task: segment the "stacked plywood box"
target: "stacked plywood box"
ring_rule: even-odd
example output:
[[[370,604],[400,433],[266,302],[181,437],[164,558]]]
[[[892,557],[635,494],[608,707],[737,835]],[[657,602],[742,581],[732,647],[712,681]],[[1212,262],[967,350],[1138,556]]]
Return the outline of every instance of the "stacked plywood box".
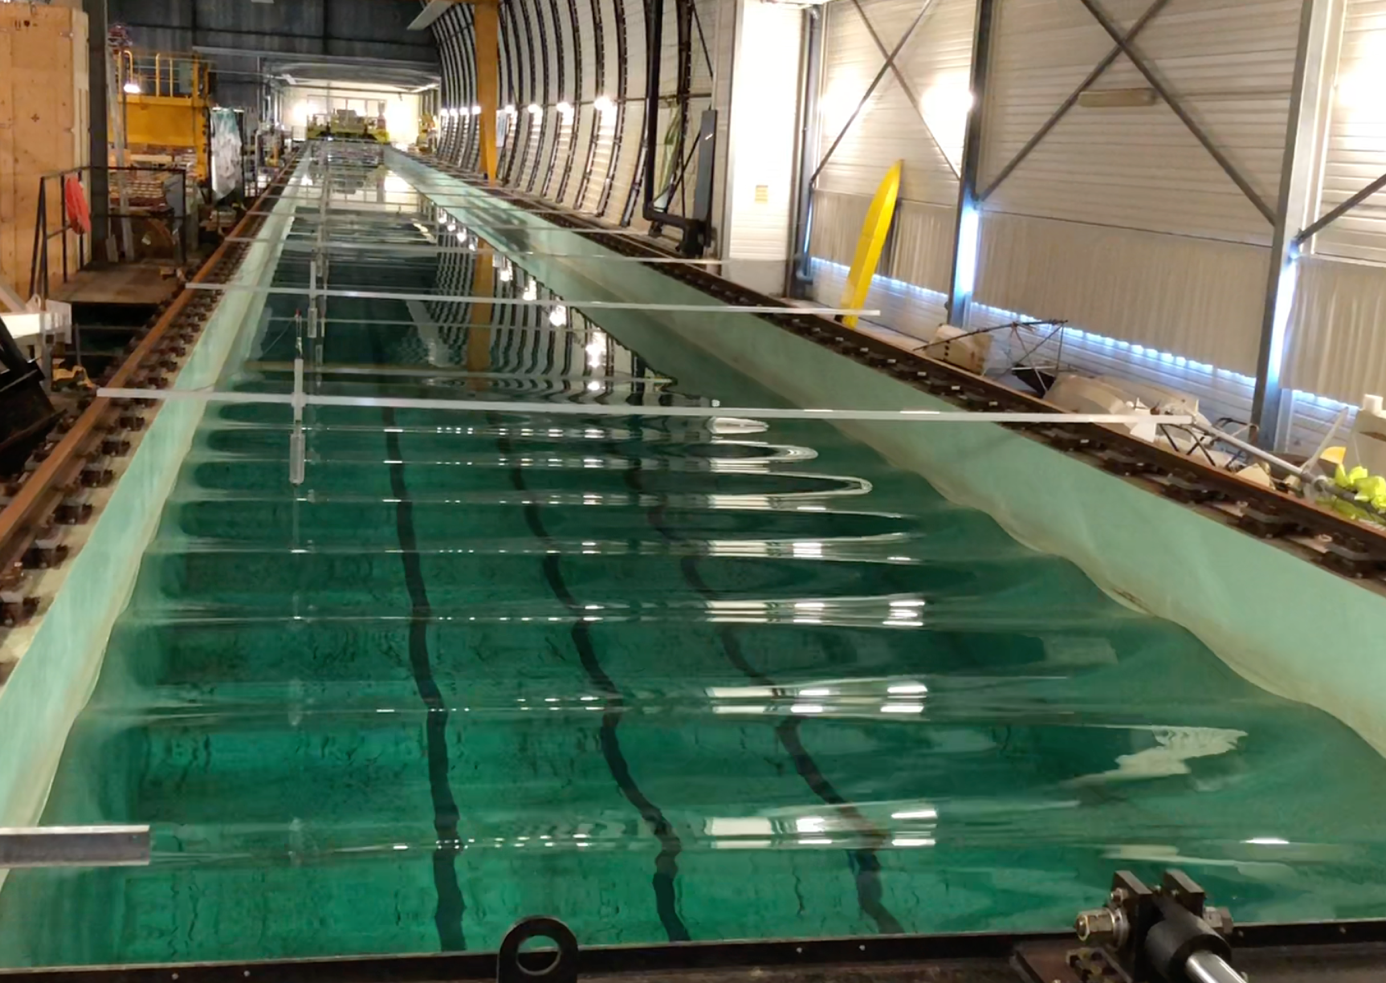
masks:
[[[22,296],[28,296],[40,175],[88,164],[88,34],[86,14],[72,7],[0,2],[0,275]],[[61,226],[60,182],[48,180],[49,228],[55,231]],[[58,235],[49,242],[50,283],[61,283],[63,237]],[[76,237],[68,234],[69,263],[76,259]]]

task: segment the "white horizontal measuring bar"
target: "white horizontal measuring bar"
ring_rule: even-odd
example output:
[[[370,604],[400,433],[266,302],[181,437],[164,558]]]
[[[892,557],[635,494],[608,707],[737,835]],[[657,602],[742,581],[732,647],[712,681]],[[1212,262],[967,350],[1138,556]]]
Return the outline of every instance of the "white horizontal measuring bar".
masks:
[[[553,253],[534,250],[499,250],[487,247],[474,249],[458,245],[437,245],[426,243],[402,243],[338,242],[329,241],[321,245],[311,240],[288,240],[283,245],[290,252],[312,252],[325,247],[328,251],[339,250],[386,251],[393,253],[416,253],[424,255],[468,254],[473,255],[491,254],[506,257],[524,257],[590,259],[608,262],[636,262],[640,263],[711,266],[721,265],[724,261],[717,259],[689,259],[659,256],[639,257],[575,253]],[[224,241],[254,245],[280,246],[280,242],[252,237],[227,237]]]
[[[503,306],[570,307],[580,309],[631,310],[645,312],[706,312],[710,313],[836,315],[876,316],[880,310],[820,308],[805,307],[665,304],[587,300],[504,298],[477,296],[342,290],[328,288],[314,291],[316,296],[350,299],[411,300],[439,303],[493,304]],[[310,288],[276,287],[191,282],[185,285],[191,289],[212,291],[307,296]]]
[[[635,416],[693,418],[724,418],[929,423],[952,422],[1006,424],[1098,424],[1133,425],[1154,422],[1175,425],[1192,424],[1192,416],[1156,416],[1145,414],[1092,414],[943,411],[922,409],[904,410],[806,409],[705,406],[638,406],[589,403],[424,399],[381,397],[355,397],[216,391],[207,389],[181,390],[102,388],[96,393],[99,397],[117,399],[197,400],[216,402],[292,405],[297,397],[307,405],[439,410],[467,412],[512,412],[580,416]]]

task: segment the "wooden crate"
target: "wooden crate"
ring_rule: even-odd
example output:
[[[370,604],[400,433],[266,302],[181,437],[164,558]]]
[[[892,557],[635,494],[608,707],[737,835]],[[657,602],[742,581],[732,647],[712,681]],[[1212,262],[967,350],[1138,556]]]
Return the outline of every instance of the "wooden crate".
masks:
[[[88,163],[89,76],[87,16],[81,11],[67,7],[10,3],[0,5],[0,274],[22,297],[28,293],[40,175]],[[62,237],[55,237],[49,244],[49,264],[53,282],[62,282]],[[49,181],[50,227],[55,230],[60,226],[59,182]],[[77,255],[77,237],[67,235],[70,263]]]

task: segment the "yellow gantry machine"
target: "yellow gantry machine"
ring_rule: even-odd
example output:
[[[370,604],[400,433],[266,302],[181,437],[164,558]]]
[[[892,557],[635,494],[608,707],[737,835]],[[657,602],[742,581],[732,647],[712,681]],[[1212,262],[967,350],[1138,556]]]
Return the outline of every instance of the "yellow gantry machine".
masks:
[[[117,51],[117,98],[112,100],[112,113],[122,113],[126,146],[133,159],[143,162],[164,162],[185,165],[194,173],[199,184],[210,179],[209,149],[210,99],[208,65],[193,55],[137,52],[124,47]]]

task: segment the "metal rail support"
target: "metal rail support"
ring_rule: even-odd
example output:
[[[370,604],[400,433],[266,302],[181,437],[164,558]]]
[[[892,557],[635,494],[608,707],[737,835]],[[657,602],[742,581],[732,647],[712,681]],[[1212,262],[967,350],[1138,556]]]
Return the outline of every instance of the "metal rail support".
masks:
[[[146,825],[71,826],[0,828],[0,868],[144,866],[150,864],[151,854],[150,826]]]

